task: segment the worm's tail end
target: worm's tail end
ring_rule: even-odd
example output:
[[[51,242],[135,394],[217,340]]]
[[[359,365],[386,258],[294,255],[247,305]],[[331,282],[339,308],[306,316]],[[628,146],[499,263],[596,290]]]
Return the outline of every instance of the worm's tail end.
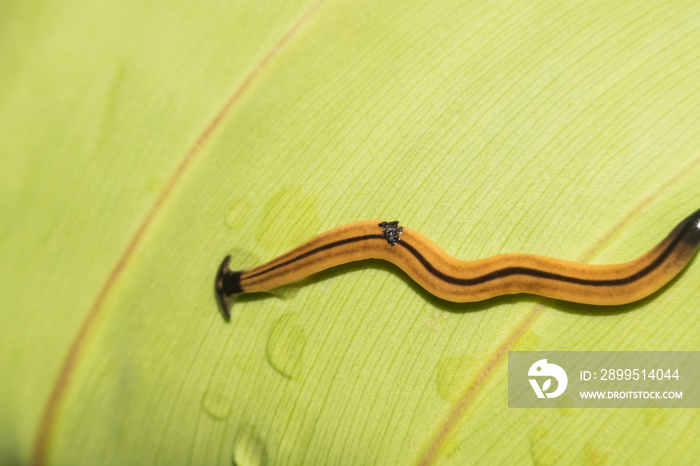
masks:
[[[683,230],[680,240],[684,247],[685,257],[681,258],[686,262],[690,261],[690,260],[700,245],[700,209],[698,209],[681,223],[677,228],[679,228]]]
[[[218,297],[223,312],[227,319],[230,319],[230,303],[233,295],[242,292],[240,285],[240,271],[231,271],[229,267],[231,256],[227,255],[223,260],[217,272],[215,283],[215,290]]]

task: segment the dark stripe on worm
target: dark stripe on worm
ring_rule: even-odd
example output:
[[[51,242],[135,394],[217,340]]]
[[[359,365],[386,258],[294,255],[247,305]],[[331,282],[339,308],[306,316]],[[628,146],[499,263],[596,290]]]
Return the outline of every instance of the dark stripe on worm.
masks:
[[[471,286],[481,284],[493,280],[514,275],[524,275],[582,285],[595,286],[617,286],[631,283],[644,277],[660,266],[668,257],[678,245],[692,223],[688,221],[680,232],[666,248],[653,262],[643,269],[629,276],[619,279],[607,280],[584,279],[523,267],[508,267],[471,279],[461,279],[444,273],[438,270],[428,261],[412,246],[405,241],[397,243],[410,251],[432,275],[450,284],[461,286]]]
[[[376,235],[366,235],[357,237],[353,237],[338,241],[318,247],[284,262],[246,276],[246,279],[250,279],[267,273],[274,270],[291,264],[297,261],[324,251],[348,244],[371,239],[383,239],[382,235],[378,234]]]

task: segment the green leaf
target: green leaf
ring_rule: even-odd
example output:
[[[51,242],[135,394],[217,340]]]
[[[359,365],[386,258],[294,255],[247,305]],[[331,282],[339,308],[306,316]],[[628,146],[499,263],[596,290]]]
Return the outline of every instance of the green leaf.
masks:
[[[236,302],[230,324],[221,319],[212,289],[215,270],[224,254],[232,254],[237,269],[252,266],[334,226],[369,218],[397,219],[427,235],[452,255],[466,259],[508,252],[527,252],[593,263],[623,262],[646,251],[698,206],[700,166],[700,5],[695,2],[397,2],[342,1],[181,3],[154,0],[131,2],[5,2],[0,20],[0,297],[0,463],[99,464],[398,464],[691,462],[700,455],[696,434],[700,413],[690,409],[507,409],[507,350],[699,350],[700,266],[697,261],[660,293],[630,306],[599,308],[515,295],[473,304],[452,304],[430,296],[393,266],[373,261],[342,266],[270,295],[244,296]]]

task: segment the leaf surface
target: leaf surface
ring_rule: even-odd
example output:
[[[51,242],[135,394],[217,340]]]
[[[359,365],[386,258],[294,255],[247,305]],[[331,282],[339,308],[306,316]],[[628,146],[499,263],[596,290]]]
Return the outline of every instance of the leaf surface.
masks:
[[[697,457],[697,409],[524,410],[507,408],[507,350],[698,350],[700,273],[697,261],[660,293],[627,307],[597,308],[526,296],[510,296],[473,304],[452,304],[430,296],[392,265],[371,261],[338,267],[270,295],[244,296],[236,302],[230,325],[219,317],[213,293],[214,272],[224,254],[231,254],[238,269],[256,265],[331,227],[368,218],[396,219],[422,232],[454,256],[467,259],[508,252],[525,252],[595,263],[623,262],[644,253],[698,206],[700,166],[700,7],[694,2],[455,2],[245,2],[174,5],[170,2],[7,2],[0,23],[0,128],[0,257],[3,320],[0,336],[0,463],[15,464],[37,459],[54,464],[285,464],[527,463],[688,462]]]

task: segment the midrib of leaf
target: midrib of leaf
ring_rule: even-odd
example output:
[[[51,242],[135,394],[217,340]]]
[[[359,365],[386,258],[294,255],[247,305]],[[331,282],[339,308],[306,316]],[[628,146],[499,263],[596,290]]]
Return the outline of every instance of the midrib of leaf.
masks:
[[[82,323],[61,366],[42,414],[32,454],[32,464],[37,465],[45,464],[56,422],[65,393],[93,326],[112,290],[130,261],[152,223],[182,179],[187,169],[235,104],[272,60],[276,57],[322,5],[327,0],[317,0],[304,12],[256,64],[225,102],[220,110],[204,128],[168,180],[167,184],[134,233],[100,290]]]
[[[439,418],[445,421],[437,425],[435,431],[429,439],[416,463],[421,466],[433,464],[437,461],[441,446],[457,426],[471,404],[480,388],[489,380],[494,371],[503,361],[508,352],[537,320],[541,316],[544,304],[534,304],[532,308],[518,324],[512,330],[478,372],[478,376],[473,381],[465,390],[460,398],[452,405],[444,416]],[[609,244],[613,241],[620,231],[630,223],[632,219],[649,206],[671,187],[677,183],[700,164],[700,157],[692,160],[648,195],[633,208],[617,223],[591,246],[579,256],[578,261],[585,263],[589,262]]]

